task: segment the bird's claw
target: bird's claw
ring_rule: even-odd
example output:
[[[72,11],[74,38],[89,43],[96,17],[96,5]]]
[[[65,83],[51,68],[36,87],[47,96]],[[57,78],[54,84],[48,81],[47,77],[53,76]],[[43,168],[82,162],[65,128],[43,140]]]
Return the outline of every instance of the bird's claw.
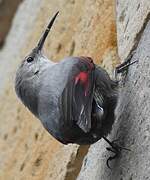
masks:
[[[118,65],[115,69],[115,78],[117,81],[117,74],[121,73],[127,70],[128,67],[133,64],[139,61],[137,60],[136,60],[132,62],[130,62],[132,58],[136,51],[132,51],[122,64]]]
[[[106,163],[108,168],[111,169],[110,164],[109,166],[109,162],[118,157],[120,154],[122,150],[126,150],[131,151],[130,149],[120,146],[116,143],[118,140],[113,140],[115,141],[110,142],[107,138],[103,137],[110,145],[112,147],[109,147],[105,148],[109,151],[113,152],[114,154],[114,156],[111,156],[108,158]]]
[[[115,156],[111,156],[107,159],[106,163],[108,168],[111,169],[112,169],[109,164],[109,162],[116,158],[118,155],[118,154],[113,155]]]
[[[118,151],[125,150],[131,151],[131,150],[122,146],[119,146],[116,142],[120,141],[117,139],[115,141],[114,139],[111,143],[111,147],[116,150]]]

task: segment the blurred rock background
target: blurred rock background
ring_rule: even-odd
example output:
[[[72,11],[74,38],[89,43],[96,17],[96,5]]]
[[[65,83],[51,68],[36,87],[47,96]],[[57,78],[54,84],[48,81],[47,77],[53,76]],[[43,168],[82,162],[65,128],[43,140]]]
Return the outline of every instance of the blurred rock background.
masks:
[[[4,45],[5,39],[10,29],[12,24],[12,20],[20,3],[23,1],[21,0],[17,0],[13,1],[9,0],[0,0],[0,47],[2,47]]]
[[[56,61],[67,56],[74,56],[83,55],[90,56],[94,59],[95,63],[100,64],[112,75],[113,67],[119,62],[118,54],[122,62],[132,50],[137,48],[140,39],[149,20],[150,2],[146,0],[122,0],[118,1],[106,0],[50,0],[16,0],[12,1],[8,0],[0,0],[0,93],[0,179],[5,180],[59,180],[73,180],[77,179],[96,180],[134,180],[139,169],[135,168],[129,177],[130,173],[126,171],[128,164],[122,169],[115,169],[114,174],[107,169],[105,164],[106,160],[109,155],[105,150],[106,144],[102,140],[90,147],[84,146],[70,145],[64,146],[53,139],[44,129],[41,124],[21,103],[17,98],[14,91],[14,79],[16,70],[22,59],[35,45],[49,20],[56,11],[61,11],[50,34],[47,39],[44,51],[50,59]],[[115,130],[120,129],[120,122],[122,122],[121,115],[119,117],[114,129],[112,137],[116,137]],[[117,112],[119,112],[125,99],[121,98]],[[119,158],[117,166],[122,167],[123,164]],[[131,103],[134,108],[135,102],[133,98],[133,102],[126,101],[126,104]],[[127,129],[134,124],[127,123],[125,127]],[[134,167],[136,163],[135,159],[131,157]],[[87,155],[82,166],[82,160]],[[134,141],[139,142],[135,137]],[[117,42],[118,43],[118,53],[117,51]],[[136,78],[141,76],[137,74]],[[143,180],[144,175],[140,177]],[[134,120],[136,123],[137,117]],[[127,109],[128,105],[124,107]],[[125,119],[129,117],[124,116]],[[125,157],[129,155],[128,152]]]

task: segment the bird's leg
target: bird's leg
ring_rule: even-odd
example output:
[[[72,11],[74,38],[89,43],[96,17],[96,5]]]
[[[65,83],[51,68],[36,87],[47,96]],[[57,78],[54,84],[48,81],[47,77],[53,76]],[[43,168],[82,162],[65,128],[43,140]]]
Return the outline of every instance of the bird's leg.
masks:
[[[124,147],[120,146],[116,143],[118,140],[115,140],[111,142],[105,137],[102,138],[106,141],[107,141],[107,143],[112,147],[109,147],[105,148],[109,151],[113,152],[114,154],[114,156],[110,156],[107,160],[107,164],[106,162],[108,168],[110,168],[111,169],[109,165],[109,162],[114,159],[118,157],[120,155],[121,151],[122,150],[126,150],[130,151],[131,150]]]
[[[124,72],[126,70],[127,70],[128,67],[133,64],[139,61],[137,60],[136,60],[132,62],[130,62],[131,58],[132,58],[136,51],[132,51],[122,64],[118,65],[115,69],[115,79],[117,79],[117,74]]]

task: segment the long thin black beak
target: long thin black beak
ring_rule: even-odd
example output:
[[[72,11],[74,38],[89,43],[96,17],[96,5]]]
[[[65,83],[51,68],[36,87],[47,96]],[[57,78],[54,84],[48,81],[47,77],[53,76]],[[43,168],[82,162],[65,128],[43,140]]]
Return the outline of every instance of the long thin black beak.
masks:
[[[59,13],[59,10],[53,17],[49,23],[45,31],[40,39],[38,43],[37,48],[38,51],[42,49],[43,46],[47,36],[50,30],[53,25],[54,22],[56,18]]]

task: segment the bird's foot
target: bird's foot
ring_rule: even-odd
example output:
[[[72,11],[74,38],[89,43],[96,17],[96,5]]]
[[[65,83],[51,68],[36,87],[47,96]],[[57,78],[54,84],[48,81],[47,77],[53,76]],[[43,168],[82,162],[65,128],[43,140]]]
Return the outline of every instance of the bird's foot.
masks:
[[[132,51],[130,54],[125,60],[122,64],[118,65],[115,69],[115,78],[117,81],[117,74],[122,73],[127,70],[128,67],[133,64],[139,61],[137,60],[136,60],[132,62],[130,62],[132,58],[136,51]]]
[[[118,145],[117,142],[119,140],[115,140],[111,142],[107,139],[108,138],[103,137],[104,140],[108,142],[106,143],[109,143],[111,147],[109,147],[105,148],[109,151],[113,152],[114,154],[114,156],[111,156],[108,158],[106,163],[108,168],[111,169],[109,163],[111,161],[114,159],[116,159],[120,154],[122,150],[126,150],[130,151],[131,150],[124,147]]]

